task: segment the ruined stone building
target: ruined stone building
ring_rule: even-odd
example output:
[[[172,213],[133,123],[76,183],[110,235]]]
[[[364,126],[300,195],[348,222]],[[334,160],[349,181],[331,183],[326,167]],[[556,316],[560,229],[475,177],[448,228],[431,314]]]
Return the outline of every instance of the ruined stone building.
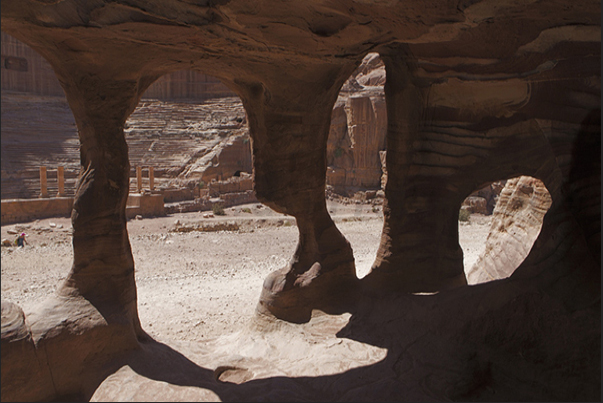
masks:
[[[64,92],[78,130],[79,172],[72,213],[74,262],[59,290],[33,312],[23,313],[16,305],[2,302],[2,400],[88,400],[107,379],[126,389],[132,385],[110,376],[126,365],[146,380],[138,398],[147,390],[163,390],[155,399],[223,400],[470,401],[599,401],[601,397],[600,96],[600,1],[447,1],[333,0],[298,2],[264,1],[144,1],[6,0],[1,3],[2,31],[31,47],[49,63]],[[350,314],[349,323],[336,334],[388,350],[384,360],[371,365],[321,375],[280,372],[271,359],[286,356],[286,348],[267,348],[263,356],[241,360],[239,366],[213,361],[211,350],[199,355],[207,361],[195,364],[171,346],[159,346],[145,334],[138,317],[134,262],[128,236],[125,211],[132,165],[128,152],[126,123],[147,89],[163,76],[187,69],[215,77],[240,98],[248,126],[256,197],[273,210],[295,217],[300,240],[288,264],[267,277],[260,291],[254,324],[258,336],[310,321],[314,309],[331,315]],[[465,197],[488,184],[522,176],[540,179],[552,200],[533,248],[509,278],[469,287],[458,239],[458,212]],[[350,146],[367,130],[384,130],[367,124],[379,114],[386,114],[385,141],[370,145],[385,153],[384,221],[379,249],[369,275],[356,278],[353,250],[328,213],[325,200],[327,177],[342,186],[378,185],[379,173],[371,168],[380,157]],[[378,53],[384,67],[384,101],[351,97],[336,105],[345,83],[370,53]],[[358,176],[326,169],[336,158],[358,168]],[[356,81],[365,88],[380,80],[380,74],[369,72]],[[18,59],[2,59],[15,72],[31,66]],[[346,109],[347,136],[332,128],[332,116],[342,123]],[[492,258],[479,263],[492,272],[501,269]],[[420,336],[410,339],[408,329],[420,329]],[[242,122],[224,120],[223,125],[235,127]],[[154,148],[170,143],[156,138]],[[530,187],[516,181],[517,191]]]

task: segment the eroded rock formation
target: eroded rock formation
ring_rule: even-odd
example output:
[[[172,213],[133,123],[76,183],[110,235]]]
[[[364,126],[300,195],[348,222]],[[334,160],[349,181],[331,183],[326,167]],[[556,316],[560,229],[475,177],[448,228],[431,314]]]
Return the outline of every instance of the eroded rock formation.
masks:
[[[379,152],[385,151],[385,140],[387,128],[387,117],[383,90],[384,74],[383,64],[377,54],[369,54],[363,60],[361,64],[345,83],[338,98],[332,113],[332,119],[327,148],[327,184],[333,187],[334,192],[346,195],[352,194],[360,189],[379,189],[381,185],[382,166]],[[374,73],[383,80],[364,80],[365,76]],[[358,80],[363,81],[361,85]]]
[[[353,312],[346,336],[389,348],[383,363],[369,367],[369,383],[361,372],[352,371],[318,380],[310,390],[328,398],[394,400],[496,399],[499,390],[506,400],[599,400],[600,387],[600,333],[600,117],[600,3],[488,1],[450,2],[413,1],[285,2],[170,3],[43,1],[2,1],[2,30],[31,46],[49,61],[63,88],[77,124],[81,146],[81,172],[72,213],[74,260],[72,269],[58,293],[26,317],[37,356],[28,367],[2,355],[3,400],[88,398],[106,375],[137,354],[149,343],[138,320],[134,268],[126,227],[125,209],[130,165],[123,127],[146,89],[162,75],[187,68],[213,75],[241,97],[249,122],[257,198],[275,210],[296,217],[300,242],[289,264],[265,279],[258,307],[259,315],[296,322],[308,322],[314,308],[330,313]],[[369,52],[378,52],[386,69],[387,169],[382,240],[372,271],[360,281],[355,276],[353,251],[328,214],[325,204],[328,138],[332,111],[342,86]],[[465,196],[489,183],[525,174],[543,181],[553,200],[540,233],[528,255],[509,279],[467,288],[457,230],[458,211]],[[404,353],[417,348],[412,357],[423,356],[425,373],[409,378]],[[38,381],[33,372],[39,363],[46,363],[53,375],[52,388]],[[249,383],[242,389],[214,388],[224,393],[246,390],[259,396],[271,380]],[[408,326],[421,326],[431,336],[410,340],[401,337]],[[441,382],[428,371],[434,361],[450,375]],[[353,123],[363,123],[372,104],[363,99],[358,120],[351,114]],[[7,389],[5,378],[22,380],[21,388]],[[440,293],[416,298],[406,293]],[[293,398],[284,392],[270,398]],[[435,311],[435,323],[424,319]],[[215,387],[210,381],[197,387]],[[529,349],[533,342],[544,348]]]
[[[486,241],[486,249],[467,274],[469,284],[475,284],[508,277],[521,263],[529,252],[541,229],[543,218],[551,205],[551,197],[543,183],[535,178],[524,176],[508,180],[501,193],[492,218],[491,230]]]

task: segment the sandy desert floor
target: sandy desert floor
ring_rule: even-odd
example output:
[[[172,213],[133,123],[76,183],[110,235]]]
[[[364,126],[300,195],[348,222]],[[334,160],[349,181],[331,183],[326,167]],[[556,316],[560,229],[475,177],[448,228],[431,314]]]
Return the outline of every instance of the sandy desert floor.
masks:
[[[178,214],[162,217],[128,221],[127,225],[135,263],[139,313],[143,328],[158,341],[191,341],[207,340],[238,331],[253,315],[264,278],[271,272],[286,265],[296,246],[297,234],[294,218],[276,213],[260,204],[255,203],[225,209],[226,215],[206,218],[199,212]],[[72,264],[71,223],[69,218],[51,218],[1,227],[1,237],[14,240],[15,236],[9,232],[26,232],[28,243],[25,248],[1,247],[1,299],[16,303],[27,313],[54,291],[66,277]],[[336,202],[329,202],[328,207],[338,227],[350,242],[354,251],[358,276],[363,277],[368,272],[375,257],[382,227],[382,214],[379,207],[363,204],[346,205]],[[491,217],[473,214],[469,223],[459,223],[459,240],[464,251],[465,269],[469,268],[484,249],[484,244],[490,228]],[[214,231],[225,222],[239,227],[234,231]],[[178,228],[204,227],[203,231],[174,232]]]

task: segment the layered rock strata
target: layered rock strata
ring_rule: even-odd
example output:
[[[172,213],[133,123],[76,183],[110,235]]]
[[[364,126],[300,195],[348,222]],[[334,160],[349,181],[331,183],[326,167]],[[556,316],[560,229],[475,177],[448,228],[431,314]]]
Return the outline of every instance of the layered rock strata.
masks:
[[[380,189],[381,173],[382,175],[379,152],[385,149],[386,118],[384,97],[378,91],[371,96],[368,92],[360,92],[349,97],[344,101],[338,101],[335,106],[330,130],[327,154],[328,169],[327,174],[327,184],[331,185],[336,192],[347,194],[362,189]]]
[[[501,193],[492,217],[491,229],[486,242],[485,250],[478,260],[467,273],[467,278],[470,285],[509,277],[525,258],[528,254],[541,229],[543,219],[551,204],[551,197],[543,183],[534,178],[524,176],[508,180]]]

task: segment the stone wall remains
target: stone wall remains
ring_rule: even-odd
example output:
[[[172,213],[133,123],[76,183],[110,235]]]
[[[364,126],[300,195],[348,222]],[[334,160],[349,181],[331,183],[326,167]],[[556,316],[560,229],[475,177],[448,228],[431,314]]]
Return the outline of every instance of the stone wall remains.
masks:
[[[58,197],[54,198],[24,199],[1,200],[1,225],[13,224],[14,223],[32,221],[32,220],[53,217],[67,217],[71,216],[73,201],[73,197]]]
[[[165,215],[164,198],[162,194],[149,194],[143,193],[141,194],[129,194],[126,209],[126,216],[128,219],[136,217],[138,215],[145,217],[163,216]]]

